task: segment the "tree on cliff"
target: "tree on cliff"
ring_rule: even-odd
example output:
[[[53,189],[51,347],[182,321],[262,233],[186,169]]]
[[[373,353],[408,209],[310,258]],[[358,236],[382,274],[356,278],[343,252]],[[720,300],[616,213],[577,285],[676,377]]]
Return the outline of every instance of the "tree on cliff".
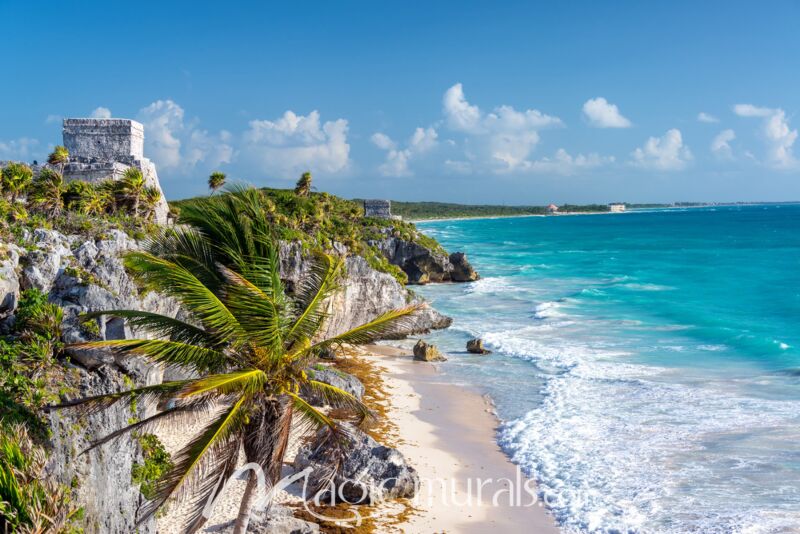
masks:
[[[49,168],[45,168],[40,173],[32,182],[28,196],[28,203],[34,209],[38,210],[48,216],[53,217],[60,215],[64,207],[63,195],[65,191],[64,181],[61,173]]]
[[[310,172],[304,172],[301,176],[297,183],[294,191],[298,196],[307,197],[310,195],[312,187],[312,176]]]
[[[75,407],[85,413],[97,412],[118,404],[153,402],[168,407],[155,415],[119,430],[92,445],[96,447],[126,432],[145,429],[152,424],[178,423],[198,412],[212,413],[210,421],[173,459],[174,467],[155,484],[154,496],[143,508],[140,521],[152,515],[172,497],[185,498],[192,504],[187,532],[194,532],[206,521],[201,512],[208,501],[221,493],[236,467],[240,448],[244,449],[247,460],[261,467],[270,485],[279,480],[293,416],[299,417],[307,431],[327,429],[334,443],[341,443],[339,426],[331,417],[312,407],[298,393],[304,387],[327,399],[329,404],[355,412],[364,420],[372,415],[366,406],[350,393],[310,378],[305,371],[318,354],[336,344],[368,342],[402,327],[416,308],[409,307],[387,312],[368,323],[328,339],[319,339],[320,328],[327,318],[324,301],[335,291],[344,266],[341,260],[318,252],[304,280],[288,295],[280,278],[280,263],[260,191],[248,188],[193,204],[181,212],[181,222],[194,227],[169,229],[154,239],[147,252],[132,252],[125,257],[125,264],[144,288],[176,299],[191,316],[187,321],[136,310],[113,310],[89,315],[122,318],[132,327],[157,335],[159,339],[108,340],[73,345],[73,349],[107,349],[117,353],[142,355],[164,365],[197,372],[200,378],[169,382],[128,391],[67,402],[61,407]],[[234,530],[238,534],[246,532],[259,478],[251,471]],[[346,451],[341,451],[332,469],[336,469]]]
[[[11,201],[14,202],[23,194],[28,186],[31,182],[33,177],[32,169],[26,165],[21,163],[12,162],[5,166],[0,174],[0,180],[4,196]]]
[[[208,185],[212,192],[212,194],[215,193],[225,185],[226,181],[226,174],[219,171],[215,171],[210,174],[208,181]]]
[[[59,171],[63,176],[64,169],[69,160],[69,153],[66,147],[59,145],[54,148],[54,150],[48,155],[48,164],[55,166],[59,166]]]
[[[117,196],[126,203],[131,206],[134,216],[139,216],[139,208],[146,189],[145,181],[141,170],[135,167],[130,167],[125,171],[121,180],[115,184],[117,187]]]

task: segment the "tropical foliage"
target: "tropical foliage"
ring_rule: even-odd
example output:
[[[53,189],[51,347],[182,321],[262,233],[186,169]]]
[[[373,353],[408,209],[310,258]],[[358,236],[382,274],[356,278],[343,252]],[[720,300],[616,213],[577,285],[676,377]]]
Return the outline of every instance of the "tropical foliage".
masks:
[[[289,294],[280,277],[280,264],[274,242],[270,201],[264,192],[254,189],[237,189],[226,195],[195,202],[181,210],[181,219],[190,226],[166,230],[153,239],[146,252],[128,253],[124,263],[142,287],[177,299],[192,317],[187,321],[134,310],[111,310],[88,314],[89,318],[103,315],[125,319],[131,327],[154,334],[158,338],[102,341],[79,344],[74,349],[106,349],[122,354],[139,354],[163,365],[195,371],[200,377],[67,402],[61,407],[73,407],[88,415],[114,405],[147,402],[169,407],[94,443],[98,446],[126,432],[143,431],[155,423],[180,423],[197,412],[212,414],[206,426],[172,459],[173,464],[155,484],[140,519],[147,518],[173,497],[187,501],[192,513],[187,530],[193,532],[205,522],[201,514],[206,502],[220,493],[236,466],[242,447],[248,460],[259,465],[273,483],[278,477],[287,447],[293,415],[301,420],[308,431],[326,429],[336,443],[338,427],[332,418],[311,406],[299,394],[300,388],[308,388],[329,400],[332,405],[353,411],[362,421],[370,417],[370,411],[355,396],[309,377],[306,371],[319,353],[337,344],[368,342],[402,327],[416,308],[410,307],[388,312],[355,329],[325,339],[319,336],[327,318],[326,300],[336,289],[343,267],[343,260],[321,253],[315,254],[307,277]],[[254,474],[250,479],[235,532],[245,532],[256,481]]]
[[[312,177],[310,172],[304,172],[296,184],[295,191],[294,189],[295,194],[301,197],[307,197],[310,195],[312,188]]]
[[[219,190],[225,185],[226,181],[226,177],[225,173],[215,171],[210,174],[208,181],[208,185],[212,192],[212,194],[217,192]]]

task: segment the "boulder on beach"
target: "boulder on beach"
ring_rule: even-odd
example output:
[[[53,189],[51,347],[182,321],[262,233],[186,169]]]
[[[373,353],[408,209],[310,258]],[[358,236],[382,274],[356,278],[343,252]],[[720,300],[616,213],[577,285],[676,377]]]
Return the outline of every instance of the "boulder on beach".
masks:
[[[468,341],[466,345],[466,350],[470,353],[476,354],[487,355],[491,353],[491,351],[485,348],[484,345],[483,340],[479,338],[475,338]]]
[[[334,368],[322,366],[316,366],[313,368],[307,369],[306,372],[309,379],[324,383],[335,387],[353,395],[359,399],[361,399],[365,391],[365,387],[358,378],[350,374],[346,373]],[[301,396],[314,406],[323,406],[329,404],[323,393],[308,386],[304,386],[301,392]]]
[[[327,430],[321,430],[312,443],[302,446],[294,459],[294,466],[298,471],[311,467],[310,479],[312,487],[330,475],[330,466],[335,464],[340,455],[344,455],[340,470],[333,479],[334,488],[326,486],[321,490],[325,493],[323,501],[330,502],[330,489],[334,490],[334,501],[355,504],[373,504],[382,500],[393,498],[409,498],[414,496],[419,485],[419,477],[415,470],[398,450],[382,445],[365,433],[349,423],[345,423],[340,426],[340,432],[333,437]]]
[[[422,340],[419,340],[413,348],[414,360],[430,362],[439,361],[445,361],[448,359],[433,345],[429,344]]]

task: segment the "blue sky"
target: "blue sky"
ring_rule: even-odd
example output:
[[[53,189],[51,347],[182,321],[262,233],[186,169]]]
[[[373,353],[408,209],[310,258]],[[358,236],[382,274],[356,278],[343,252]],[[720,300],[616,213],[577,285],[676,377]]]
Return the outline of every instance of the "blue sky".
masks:
[[[800,104],[800,31],[800,4],[793,2],[417,2],[147,2],[131,3],[76,1],[67,9],[56,3],[1,0],[3,81],[0,85],[0,159],[41,159],[60,138],[60,118],[92,115],[136,118],[146,125],[146,155],[157,163],[163,186],[170,199],[204,192],[207,173],[216,169],[258,185],[287,186],[305,169],[313,170],[317,188],[348,196],[516,204],[698,200],[800,200],[800,143],[796,143]]]

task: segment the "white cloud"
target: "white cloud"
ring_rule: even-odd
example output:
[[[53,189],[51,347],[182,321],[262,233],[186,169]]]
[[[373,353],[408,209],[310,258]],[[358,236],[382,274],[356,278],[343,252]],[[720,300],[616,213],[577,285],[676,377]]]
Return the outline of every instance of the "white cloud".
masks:
[[[586,101],[583,106],[583,114],[588,120],[590,125],[599,128],[627,128],[631,126],[631,121],[622,115],[616,105],[609,103],[604,97],[598,97]]]
[[[551,158],[545,157],[535,161],[530,162],[526,162],[526,167],[534,172],[545,173],[551,173],[565,175],[571,175],[581,171],[597,168],[615,161],[614,156],[603,156],[593,153],[587,155],[579,154],[575,156],[570,155],[565,149],[561,148],[556,151],[555,155]]]
[[[275,174],[283,178],[292,178],[306,170],[336,173],[348,168],[350,146],[347,142],[348,122],[343,119],[321,123],[319,111],[312,111],[307,116],[297,115],[291,111],[286,111],[283,116],[273,121],[267,120],[252,120],[243,136],[243,154],[266,172]]]
[[[417,127],[404,149],[398,149],[397,144],[393,140],[383,133],[374,133],[370,140],[379,148],[387,151],[385,162],[379,167],[379,171],[385,176],[400,177],[414,175],[409,167],[409,163],[412,159],[433,149],[438,144],[438,134],[433,127],[423,128]]]
[[[443,111],[446,123],[452,130],[465,135],[464,146],[469,153],[470,167],[478,166],[491,172],[511,172],[524,169],[533,150],[539,141],[539,130],[549,127],[563,126],[563,122],[557,117],[547,115],[535,109],[519,111],[510,106],[498,106],[492,112],[484,113],[478,106],[472,105],[467,101],[461,84],[457,83],[447,90],[443,98]],[[460,162],[458,168],[465,168]],[[448,160],[452,163],[459,160]]]
[[[681,133],[678,129],[670,129],[661,138],[650,137],[643,147],[636,149],[632,154],[632,163],[642,168],[655,170],[670,171],[683,169],[692,158],[689,148],[684,146]]]
[[[197,121],[186,122],[184,109],[172,100],[158,100],[140,110],[137,118],[145,127],[145,155],[153,160],[160,168],[181,173],[188,173],[200,164],[209,169],[224,163],[230,163],[234,156],[234,150],[231,144],[232,138],[231,134],[223,130],[217,134],[212,134],[197,127]]]
[[[772,167],[785,169],[798,167],[798,162],[793,153],[793,146],[798,136],[798,131],[790,128],[784,109],[760,107],[749,104],[736,104],[733,111],[741,117],[756,118],[763,118],[760,132],[767,146],[766,163]]]
[[[724,159],[730,159],[733,157],[730,142],[736,138],[735,132],[731,129],[726,129],[722,131],[713,139],[710,147],[713,154],[719,158]]]
[[[111,110],[108,108],[100,106],[98,107],[92,112],[91,117],[101,119],[107,119],[112,117]]]
[[[49,114],[46,118],[45,120],[45,124],[52,124],[61,123],[63,119],[60,115],[53,114]]]
[[[705,112],[700,112],[697,116],[697,120],[698,122],[707,123],[718,123],[719,119],[716,117],[712,115]]]
[[[29,162],[34,156],[39,144],[38,140],[24,137],[8,141],[0,141],[0,160],[15,160]]]

